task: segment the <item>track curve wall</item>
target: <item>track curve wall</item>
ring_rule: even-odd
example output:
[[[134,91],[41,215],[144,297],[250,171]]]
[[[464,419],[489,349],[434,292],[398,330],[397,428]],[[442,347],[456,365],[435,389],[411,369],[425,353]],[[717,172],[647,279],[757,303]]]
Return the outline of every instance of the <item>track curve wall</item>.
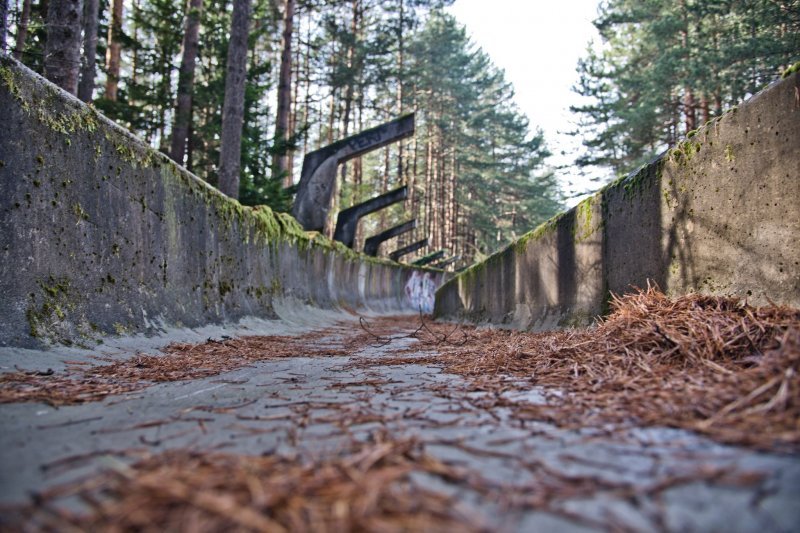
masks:
[[[414,268],[358,254],[319,235],[304,232],[291,216],[271,212],[267,207],[250,208],[233,201],[87,106],[8,57],[0,57],[0,314],[0,346],[39,347],[51,344],[91,344],[106,335],[157,331],[162,327],[189,327],[234,321],[246,316],[275,318],[283,303],[292,302],[323,308],[382,313],[432,311],[433,292],[445,275],[439,270]]]

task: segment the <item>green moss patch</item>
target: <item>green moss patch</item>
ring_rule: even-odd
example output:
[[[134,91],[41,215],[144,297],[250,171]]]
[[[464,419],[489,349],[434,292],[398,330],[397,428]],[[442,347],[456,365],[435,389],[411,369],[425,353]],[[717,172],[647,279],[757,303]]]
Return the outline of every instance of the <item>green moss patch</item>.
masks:
[[[781,77],[784,79],[799,71],[800,71],[800,60],[784,70]]]

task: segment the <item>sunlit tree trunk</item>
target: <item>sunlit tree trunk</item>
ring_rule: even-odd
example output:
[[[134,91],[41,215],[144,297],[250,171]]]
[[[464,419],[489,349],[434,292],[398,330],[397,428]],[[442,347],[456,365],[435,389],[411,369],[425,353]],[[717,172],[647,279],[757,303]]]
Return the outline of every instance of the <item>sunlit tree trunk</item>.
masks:
[[[283,44],[281,56],[277,97],[277,111],[274,140],[276,146],[285,146],[290,130],[289,124],[291,105],[292,79],[292,47],[295,0],[286,0],[283,19]],[[281,153],[275,155],[273,160],[272,171],[273,176],[283,175],[283,182],[285,187],[291,187],[293,180],[288,167],[288,162],[291,154],[286,150]]]
[[[108,32],[108,44],[106,56],[106,65],[107,77],[105,89],[105,98],[112,101],[117,101],[117,96],[120,72],[121,45],[123,10],[123,0],[112,0],[111,13],[111,21]]]

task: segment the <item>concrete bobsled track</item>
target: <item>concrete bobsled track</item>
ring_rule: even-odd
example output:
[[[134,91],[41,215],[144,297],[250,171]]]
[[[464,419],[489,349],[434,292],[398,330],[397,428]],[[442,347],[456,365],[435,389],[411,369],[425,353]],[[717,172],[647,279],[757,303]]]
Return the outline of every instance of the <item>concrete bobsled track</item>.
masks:
[[[736,446],[676,427],[594,424],[569,427],[540,414],[560,393],[508,375],[479,376],[487,387],[441,363],[439,345],[461,339],[452,325],[430,323],[416,313],[430,310],[443,272],[369,258],[302,231],[292,218],[232,202],[89,108],[8,58],[0,59],[0,512],[0,530],[108,530],[125,523],[131,529],[205,530],[666,531],[795,531],[800,520],[800,458],[789,453]],[[567,219],[598,229],[604,208],[627,221],[634,213],[620,185],[540,231],[541,243],[572,234]],[[741,264],[742,276],[758,269],[756,296],[771,296],[774,284],[790,284],[778,265],[759,262],[765,252],[744,234],[736,241],[752,252],[753,262]],[[622,281],[594,281],[570,295],[553,270],[541,271],[541,284],[552,274],[555,291],[588,315],[600,310],[597,294],[619,287]],[[675,216],[696,221],[689,235],[706,235],[698,197],[682,198]],[[692,138],[719,145],[714,128],[751,115],[758,99]],[[608,249],[612,225],[602,217],[604,230],[578,234],[581,246]],[[683,233],[675,233],[676,253],[701,274],[698,252]],[[743,167],[749,144],[727,132],[733,175]],[[784,235],[766,232],[773,213],[766,205],[749,231],[778,242]],[[440,304],[459,301],[475,271],[440,292]],[[534,301],[517,292],[501,299],[509,284],[492,288],[504,307],[490,317],[505,316],[511,303]],[[761,203],[782,201],[770,181],[758,182],[742,193],[762,189]],[[639,241],[631,241],[629,269],[648,252]],[[274,461],[272,471],[237,467],[243,460]],[[692,144],[681,151],[690,166],[706,153]],[[740,201],[734,181],[719,184],[729,202]],[[522,255],[533,260],[544,245],[531,238]],[[141,470],[142,461],[170,467],[156,476]],[[656,198],[644,180],[636,179],[633,193]],[[787,224],[797,224],[796,205],[782,209]],[[501,263],[502,276],[522,276],[522,271]],[[656,220],[651,214],[634,225],[641,232]],[[797,112],[786,109],[781,120],[793,120],[796,135]],[[790,261],[793,247],[781,246],[781,261]],[[573,265],[582,264],[583,248],[572,252]],[[483,300],[470,296],[453,313]],[[783,95],[794,78],[770,90]],[[676,194],[690,185],[675,175]],[[657,167],[666,176],[673,162]]]
[[[247,316],[277,318],[277,301],[293,301],[324,309],[348,309],[380,312],[430,309],[442,271],[414,269],[361,255],[321,237],[308,236],[291,216],[272,213],[268,207],[249,208],[229,199],[88,107],[12,60],[4,57],[0,66],[0,187],[0,295],[0,345],[34,347],[50,343],[90,345],[104,335],[156,331],[163,326],[196,326],[212,323],[232,322]]]
[[[800,307],[800,75],[796,72],[764,90],[745,103],[689,134],[688,138],[640,170],[617,181],[445,284],[437,293],[436,316],[507,325],[520,329],[540,330],[589,324],[606,309],[610,293],[620,294],[655,283],[670,296],[692,292],[740,296],[760,305],[770,301]]]

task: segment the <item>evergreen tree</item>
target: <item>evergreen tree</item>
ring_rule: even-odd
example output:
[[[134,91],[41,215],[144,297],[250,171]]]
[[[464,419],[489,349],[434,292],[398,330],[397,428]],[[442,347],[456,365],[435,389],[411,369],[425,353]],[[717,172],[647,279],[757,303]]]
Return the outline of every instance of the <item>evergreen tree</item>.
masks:
[[[604,40],[600,51],[590,51],[578,66],[580,79],[574,90],[586,97],[587,104],[573,108],[581,117],[586,153],[578,159],[577,164],[604,164],[621,174],[646,161],[682,136],[764,86],[800,57],[800,1],[732,0],[612,0],[601,5],[600,17],[594,22]]]

